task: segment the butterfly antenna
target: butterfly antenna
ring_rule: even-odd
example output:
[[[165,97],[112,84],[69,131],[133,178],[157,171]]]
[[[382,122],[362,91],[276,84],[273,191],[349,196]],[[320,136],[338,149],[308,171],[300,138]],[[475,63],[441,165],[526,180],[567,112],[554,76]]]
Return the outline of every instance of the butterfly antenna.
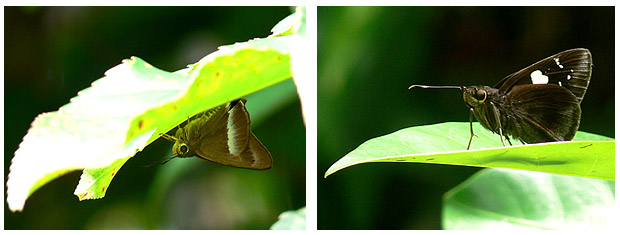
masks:
[[[171,157],[162,161],[152,163],[148,165],[142,167],[150,167],[156,164],[164,164],[176,157],[177,156],[172,156],[174,157]]]
[[[407,89],[418,88],[422,88],[439,89],[462,89],[465,87],[461,86],[438,86],[420,85],[412,85]]]

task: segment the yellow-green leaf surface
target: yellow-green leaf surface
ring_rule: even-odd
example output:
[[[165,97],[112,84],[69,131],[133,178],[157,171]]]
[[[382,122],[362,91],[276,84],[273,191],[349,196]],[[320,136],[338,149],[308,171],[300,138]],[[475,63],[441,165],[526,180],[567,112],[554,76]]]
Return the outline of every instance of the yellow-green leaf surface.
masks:
[[[284,212],[278,217],[278,221],[272,225],[270,229],[275,230],[305,230],[306,226],[306,207],[293,211],[288,211]]]
[[[305,6],[296,6],[296,12],[288,16],[282,20],[272,28],[272,36],[280,36],[293,35],[301,33],[305,33]]]
[[[161,71],[137,57],[124,60],[121,64],[107,71],[104,77],[94,82],[92,86],[79,92],[71,101],[54,112],[40,114],[33,122],[13,158],[7,182],[7,202],[12,211],[22,211],[26,199],[41,186],[54,179],[71,171],[84,169],[80,182],[74,193],[82,200],[103,197],[113,177],[126,161],[164,133],[170,130],[192,115],[275,84],[291,77],[290,58],[290,47],[297,38],[293,35],[263,38],[221,47],[217,51],[208,55],[197,63],[175,72]]]
[[[469,123],[442,123],[433,125],[413,127],[400,130],[396,132],[369,140],[337,161],[327,170],[325,177],[347,167],[363,163],[378,162],[397,162],[441,164],[518,169],[568,175],[615,180],[615,162],[614,153],[615,141],[611,138],[582,132],[578,132],[573,141],[509,146],[503,147],[497,135],[486,130],[477,123],[473,126],[478,137],[474,137],[471,150],[465,150],[470,137]]]
[[[471,229],[500,230],[507,231],[541,229],[609,229],[616,226],[615,186],[614,181],[527,171],[500,169],[485,169],[478,172],[467,180],[445,194],[443,198],[442,225],[443,229]]]
[[[304,89],[298,89],[298,93],[302,106],[304,121],[306,124],[309,117],[314,120],[309,123],[316,123],[316,117],[313,115],[308,116],[307,113],[316,113],[316,109],[312,110],[306,110],[311,108],[315,102],[317,93],[316,70],[311,66],[306,65],[316,63],[316,57],[314,53],[316,49],[314,46],[306,41],[306,23],[305,25],[306,14],[305,7],[296,7],[296,13],[289,16],[283,20],[272,29],[273,36],[282,35],[290,35],[298,39],[292,40],[294,44],[290,46],[291,62],[291,69],[296,86]],[[308,105],[303,104],[310,101]]]

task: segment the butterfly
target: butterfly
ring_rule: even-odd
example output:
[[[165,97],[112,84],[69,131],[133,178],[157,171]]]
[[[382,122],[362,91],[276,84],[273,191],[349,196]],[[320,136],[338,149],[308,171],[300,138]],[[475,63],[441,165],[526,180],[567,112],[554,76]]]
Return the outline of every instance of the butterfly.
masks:
[[[470,111],[470,130],[471,134],[467,149],[469,149],[474,135],[472,121],[472,114],[479,121],[481,125],[492,132],[500,135],[500,140],[505,147],[504,138],[511,144],[509,136],[519,140],[523,143],[534,143],[572,140],[580,124],[581,110],[580,106],[589,84],[593,68],[591,52],[587,49],[578,48],[564,51],[546,58],[505,77],[492,87],[482,85],[468,86],[437,86],[413,85],[408,88],[454,88],[463,90],[463,98]]]
[[[188,119],[188,123],[183,127],[179,127],[176,132],[175,136],[162,133],[162,137],[174,143],[172,151],[175,157],[184,158],[196,156],[203,159],[216,163],[234,167],[261,170],[272,168],[272,158],[269,152],[250,130],[250,119],[249,114],[245,106],[246,99],[238,99],[198,114],[196,119],[192,120]],[[168,162],[171,158],[161,163]]]

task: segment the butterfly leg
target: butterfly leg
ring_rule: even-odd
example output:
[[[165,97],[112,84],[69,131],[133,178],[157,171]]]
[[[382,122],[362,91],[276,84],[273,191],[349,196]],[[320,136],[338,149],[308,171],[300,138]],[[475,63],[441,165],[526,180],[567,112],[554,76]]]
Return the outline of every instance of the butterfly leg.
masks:
[[[495,117],[497,128],[498,126],[499,131],[500,139],[502,143],[503,146],[506,146],[504,142],[504,137],[503,130],[500,119],[499,115],[500,115],[498,110],[495,107],[493,112]],[[510,141],[509,142],[510,144]]]
[[[174,142],[178,141],[176,140],[178,139],[174,136],[169,135],[165,133],[160,133],[160,136],[167,140]]]
[[[500,132],[499,136],[500,134],[500,141],[501,141],[503,146],[506,146],[504,142],[504,138],[501,127],[500,126],[499,132]]]
[[[201,112],[199,116],[201,116],[198,118],[202,118],[206,116],[206,113],[210,110],[206,110],[206,111]]]
[[[470,108],[470,133],[471,133],[469,142],[467,148],[467,150],[469,150],[471,145],[472,140],[475,135],[473,131],[473,115],[474,109],[472,108]]]

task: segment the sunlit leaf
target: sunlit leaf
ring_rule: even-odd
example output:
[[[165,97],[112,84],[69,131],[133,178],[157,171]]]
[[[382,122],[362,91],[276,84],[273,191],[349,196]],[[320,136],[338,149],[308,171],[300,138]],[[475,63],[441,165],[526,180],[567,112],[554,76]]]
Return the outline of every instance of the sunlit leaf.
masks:
[[[499,136],[485,130],[477,123],[474,127],[478,138],[474,137],[471,150],[465,150],[470,137],[469,123],[444,123],[435,125],[421,126],[403,129],[396,132],[369,140],[334,163],[327,171],[325,177],[344,168],[363,163],[378,162],[396,162],[441,164],[518,169],[614,180],[615,176],[614,140],[610,138],[582,132],[578,132],[573,141],[509,146],[502,147]]]
[[[296,34],[300,32],[300,28],[305,26],[305,7],[301,6],[296,8],[296,11],[282,20],[272,28],[272,36],[283,36]],[[305,28],[304,31],[305,34]]]
[[[291,77],[290,48],[299,38],[293,35],[264,38],[222,47],[217,51],[206,56],[197,63],[175,72],[161,71],[137,57],[124,60],[121,64],[107,71],[104,77],[94,82],[91,87],[83,90],[67,104],[61,107],[58,111],[40,114],[33,122],[13,158],[7,182],[7,202],[12,211],[22,211],[26,199],[35,191],[46,183],[71,171],[84,169],[80,182],[74,193],[82,200],[103,197],[114,175],[130,157],[158,138],[160,133],[165,133],[196,113],[244,96],[287,79]]]

